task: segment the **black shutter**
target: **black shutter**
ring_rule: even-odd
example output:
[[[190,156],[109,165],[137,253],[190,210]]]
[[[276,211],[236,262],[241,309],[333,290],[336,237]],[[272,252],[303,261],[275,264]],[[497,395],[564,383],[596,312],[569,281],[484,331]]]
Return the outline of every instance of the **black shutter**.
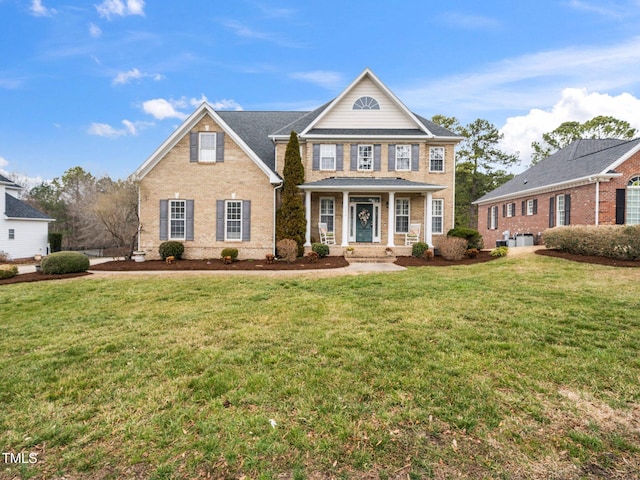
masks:
[[[498,206],[493,207],[495,210],[495,229],[498,229]]]
[[[250,233],[251,221],[251,201],[245,199],[242,203],[242,241],[250,241],[251,237]]]
[[[168,240],[168,200],[160,200],[160,211],[159,234],[159,240]]]
[[[411,149],[411,171],[419,171],[419,145],[417,144],[412,144]]]
[[[381,169],[381,144],[374,144],[374,149],[373,153],[374,157],[374,171],[380,171]]]
[[[491,228],[491,212],[493,207],[488,207],[487,212],[487,229],[490,230]]]
[[[395,144],[390,144],[388,147],[388,171],[395,171],[395,156],[396,148]]]
[[[527,214],[526,207],[526,203],[527,202],[523,201],[521,203],[521,215],[524,216]]]
[[[350,170],[352,171],[356,171],[357,169],[357,165],[358,145],[356,144],[351,144],[350,149]]]
[[[344,168],[343,165],[344,160],[343,159],[344,155],[343,150],[343,144],[337,144],[336,147],[336,170],[339,171],[343,171]]]
[[[533,202],[533,214],[536,215],[537,213],[537,199],[534,199]]]
[[[320,144],[313,144],[312,166],[312,170],[319,170],[320,166]]]
[[[223,132],[219,132],[217,133],[216,134],[216,162],[224,162],[224,147],[225,133]]]
[[[553,228],[555,225],[555,197],[550,197],[549,202],[549,228]]]
[[[624,225],[625,223],[626,193],[626,189],[616,189],[616,199],[615,222],[618,225]]]
[[[506,217],[507,211],[507,206],[508,205],[504,204],[502,206],[502,216],[503,218]]]
[[[198,153],[199,147],[198,142],[199,138],[198,136],[198,132],[191,132],[190,135],[190,162],[198,162]]]
[[[224,223],[225,215],[225,200],[216,200],[216,241],[224,241],[224,236],[225,238],[224,231],[225,227]]]
[[[186,200],[186,231],[185,240],[190,241],[194,241],[194,200]]]
[[[565,200],[565,225],[570,225],[571,223],[570,213],[571,207],[571,197],[569,194],[565,194],[564,198]]]

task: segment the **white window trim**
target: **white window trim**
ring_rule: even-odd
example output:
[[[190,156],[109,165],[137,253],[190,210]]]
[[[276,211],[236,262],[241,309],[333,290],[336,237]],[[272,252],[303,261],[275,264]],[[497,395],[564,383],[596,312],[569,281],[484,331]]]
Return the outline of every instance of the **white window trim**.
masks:
[[[319,170],[324,171],[336,171],[336,144],[320,144]],[[333,167],[328,168],[323,168],[323,158],[332,158]]]
[[[491,207],[490,208],[490,222],[489,229],[492,230],[496,230],[497,228],[498,207],[497,206],[493,206]]]
[[[373,144],[359,144],[357,154],[357,171],[362,171],[367,172],[374,171],[374,148]],[[361,149],[366,147],[370,147],[370,155],[369,160],[370,158],[370,168],[362,168],[361,163],[361,159],[364,159],[361,156]]]
[[[625,217],[624,219],[625,225],[636,225],[640,224],[640,197],[640,175],[634,175],[629,181],[627,185],[627,189],[625,193]]]
[[[169,200],[168,207],[168,233],[167,238],[170,240],[186,240],[187,221],[186,204],[186,200]],[[172,226],[173,222],[183,222],[183,227],[182,229],[184,233],[183,236],[172,236]],[[177,218],[173,218],[173,206],[181,203],[184,214],[182,219]]]
[[[395,171],[411,171],[412,155],[412,150],[411,145],[406,145],[396,145],[395,152]],[[401,168],[398,166],[399,154],[400,149],[408,151],[408,162],[406,168]]]
[[[243,204],[242,200],[225,200],[224,209],[224,241],[233,242],[241,242],[243,237]],[[229,221],[239,222],[239,238],[229,238]],[[237,203],[239,206],[239,219],[229,220],[229,205],[232,203]]]
[[[217,147],[217,136],[216,132],[199,132],[198,155],[198,162],[203,163],[216,163]],[[203,145],[206,143],[203,141],[204,137],[213,137],[213,149],[206,149],[207,152],[212,152],[207,155],[211,158],[203,159]]]
[[[406,197],[398,197],[395,199],[394,212],[394,229],[396,234],[401,234],[408,233],[410,226],[411,220],[411,199]],[[398,225],[397,220],[398,216],[402,217],[407,216],[407,231],[401,231],[397,229]],[[407,203],[407,215],[398,215],[398,203],[405,202]]]
[[[335,233],[336,224],[335,221],[335,197],[320,197],[319,199],[318,210],[319,214],[318,219],[319,217],[319,222],[327,223],[328,231],[331,233]],[[332,214],[327,214],[323,213],[322,209],[322,205],[323,201],[330,201],[332,204]],[[333,229],[329,228],[328,222],[323,222],[323,217],[328,217],[332,217],[332,221]]]
[[[514,215],[515,205],[513,202],[509,202],[511,203],[508,203],[506,209],[507,217],[513,217]]]
[[[432,234],[444,234],[444,199],[432,199]],[[440,223],[441,229],[438,231],[434,228],[433,221],[436,217],[441,219]],[[440,214],[438,215],[435,214],[436,210],[435,204],[440,203]]]
[[[526,210],[526,214],[527,216],[531,216],[533,215],[534,207],[534,201],[533,199],[529,199],[528,201],[527,199]]]
[[[429,171],[432,172],[444,173],[445,171],[445,148],[443,147],[430,147],[429,150]],[[432,163],[434,150],[439,150],[443,153],[441,158],[442,162],[442,169],[434,169],[432,168],[433,164]]]
[[[556,202],[555,200],[556,210],[556,226],[566,226],[565,207],[565,194],[561,194],[556,196]],[[562,202],[562,207],[561,205]]]

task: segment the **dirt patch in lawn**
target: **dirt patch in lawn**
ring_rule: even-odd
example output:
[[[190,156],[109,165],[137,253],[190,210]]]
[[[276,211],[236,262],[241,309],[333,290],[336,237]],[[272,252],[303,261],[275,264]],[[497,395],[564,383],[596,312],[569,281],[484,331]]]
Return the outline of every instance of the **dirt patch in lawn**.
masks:
[[[540,249],[535,251],[536,254],[546,256],[555,257],[578,262],[595,264],[618,267],[640,267],[640,261],[634,260],[623,260],[599,256],[581,255],[563,252],[558,250],[550,249]]]
[[[97,264],[90,268],[94,271],[204,271],[210,270],[219,271],[298,271],[314,269],[328,269],[339,268],[348,266],[348,262],[342,257],[324,257],[312,263],[307,257],[301,257],[290,263],[279,261],[270,264],[263,260],[242,260],[225,265],[221,259],[203,260],[177,260],[170,264],[160,260],[151,260],[143,262],[125,261],[114,261]]]
[[[465,258],[459,261],[447,260],[441,256],[437,256],[429,260],[424,259],[411,256],[406,256],[398,257],[394,263],[403,267],[418,266],[446,266],[465,265],[486,262],[500,257],[492,257],[489,251],[482,251],[474,258]]]

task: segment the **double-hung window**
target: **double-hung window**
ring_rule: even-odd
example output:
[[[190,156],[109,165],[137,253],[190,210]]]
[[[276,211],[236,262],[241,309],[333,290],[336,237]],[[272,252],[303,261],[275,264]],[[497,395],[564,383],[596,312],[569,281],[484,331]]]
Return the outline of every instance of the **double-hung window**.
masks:
[[[566,225],[565,212],[565,195],[558,195],[556,198],[556,226],[562,226]]]
[[[444,172],[444,147],[430,147],[430,153],[429,170],[433,172]]]
[[[320,144],[320,170],[336,170],[336,144]]]
[[[443,234],[443,207],[444,199],[432,199],[432,233],[437,234]]]
[[[515,203],[508,203],[507,205],[506,212],[506,216],[509,217],[513,217],[515,214]]]
[[[199,161],[205,163],[211,163],[216,161],[216,133],[212,132],[200,132],[199,147]]]
[[[635,225],[640,224],[640,176],[635,176],[627,183],[626,200],[626,225]]]
[[[10,240],[14,240],[15,238],[15,229],[8,229],[8,239]]]
[[[373,145],[358,145],[357,170],[362,171],[372,171],[374,167],[373,164]]]
[[[396,145],[396,156],[395,160],[396,162],[395,166],[395,170],[400,171],[409,171],[411,167],[411,145]]]
[[[534,215],[534,201],[533,199],[529,199],[528,201],[527,199],[526,210],[526,215],[530,216],[533,215]]]
[[[169,200],[169,240],[184,240],[186,236],[186,200]]]
[[[396,233],[408,233],[409,229],[410,207],[410,203],[409,199],[401,199],[396,199],[395,206],[395,229]]]
[[[488,229],[493,230],[497,229],[498,227],[498,206],[493,206],[488,208]]]
[[[225,203],[225,240],[235,240],[239,241],[242,240],[242,201],[238,200],[227,200]]]
[[[320,222],[327,224],[327,232],[335,232],[334,228],[335,208],[334,198],[320,198]]]

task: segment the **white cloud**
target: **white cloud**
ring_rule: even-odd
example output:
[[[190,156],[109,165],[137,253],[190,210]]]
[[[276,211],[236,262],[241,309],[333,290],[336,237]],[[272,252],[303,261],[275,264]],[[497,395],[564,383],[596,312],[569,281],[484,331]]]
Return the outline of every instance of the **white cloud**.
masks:
[[[164,77],[160,74],[156,74],[142,73],[139,69],[135,68],[129,71],[118,73],[112,81],[112,85],[121,85],[129,83],[133,79],[151,78],[157,81],[162,79]]]
[[[329,71],[315,70],[317,71],[291,73],[290,77],[296,79],[306,81],[328,89],[335,89],[343,86],[343,80],[342,75],[336,72]]]
[[[210,103],[210,104],[214,110],[227,110],[242,111],[243,107],[235,101],[230,99],[225,99]]]
[[[152,99],[142,103],[142,107],[143,111],[151,115],[158,120],[163,120],[169,118],[176,118],[182,120],[186,119],[188,115],[177,110],[179,108],[183,108],[186,106],[184,100],[177,100],[179,101],[160,99]]]
[[[0,169],[4,169],[3,168],[8,166],[9,164],[9,163],[5,158],[1,157],[0,158]]]
[[[540,141],[543,133],[551,132],[562,123],[568,121],[576,121],[583,122],[600,115],[611,116],[615,118],[629,122],[631,126],[640,131],[640,100],[632,95],[625,93],[615,96],[594,92],[589,92],[585,89],[568,88],[562,91],[561,99],[548,110],[533,109],[526,115],[508,118],[501,131],[504,135],[502,146],[509,154],[519,150],[523,168],[529,164],[532,151],[531,146],[532,141]]]
[[[145,4],[144,0],[127,0],[126,3],[121,0],[104,0],[103,2],[95,6],[100,16],[109,19],[114,15],[118,16],[139,15],[144,16],[144,10]]]
[[[42,0],[32,0],[30,10],[31,14],[35,16],[51,16],[57,13],[56,9],[51,8],[47,8],[42,4]]]
[[[89,32],[91,37],[94,38],[98,38],[102,35],[102,31],[99,26],[95,25],[94,23],[90,23],[89,28]]]
[[[126,119],[121,121],[124,127],[119,129],[105,123],[99,123],[95,122],[91,124],[87,132],[88,134],[102,137],[115,138],[128,135],[135,136],[138,134],[140,129],[153,125],[151,122],[132,122]]]

